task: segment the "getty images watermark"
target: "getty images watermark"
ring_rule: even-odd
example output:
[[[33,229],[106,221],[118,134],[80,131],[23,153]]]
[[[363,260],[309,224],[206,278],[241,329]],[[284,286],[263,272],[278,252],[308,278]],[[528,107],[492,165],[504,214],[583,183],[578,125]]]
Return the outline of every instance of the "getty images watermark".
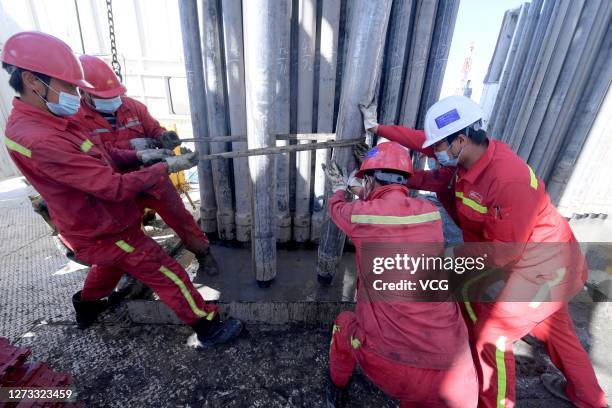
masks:
[[[376,275],[380,275],[387,271],[403,272],[404,274],[414,275],[419,271],[442,271],[449,273],[463,274],[467,271],[483,271],[485,268],[485,262],[487,254],[477,257],[427,256],[424,253],[417,257],[411,256],[405,253],[401,254],[398,253],[391,257],[375,257],[372,261],[372,273]],[[445,291],[449,290],[449,279],[433,279],[429,277],[417,279],[416,281],[409,279],[401,279],[397,281],[388,282],[382,279],[375,279],[372,284],[373,289],[377,291],[388,290],[402,290],[415,291],[420,289],[424,291],[431,290],[436,291],[441,290]]]
[[[359,243],[357,298],[362,301],[409,302],[419,301],[432,302],[465,300],[485,302],[498,301],[539,303],[549,301],[569,301],[582,289],[589,271],[587,263],[578,243],[469,243],[445,249],[443,243],[414,243],[377,241]]]

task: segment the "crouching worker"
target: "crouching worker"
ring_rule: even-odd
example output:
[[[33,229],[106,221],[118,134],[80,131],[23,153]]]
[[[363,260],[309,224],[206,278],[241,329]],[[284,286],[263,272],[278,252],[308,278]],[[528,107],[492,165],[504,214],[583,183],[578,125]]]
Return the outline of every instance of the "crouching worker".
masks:
[[[366,301],[358,294],[355,312],[342,312],[335,321],[330,349],[330,382],[326,391],[327,407],[342,407],[346,401],[348,385],[355,365],[359,364],[366,376],[391,397],[401,400],[401,407],[475,407],[478,399],[477,376],[469,349],[467,331],[456,302]],[[348,181],[334,162],[325,170],[334,192],[329,200],[328,209],[332,221],[355,243],[357,260],[364,256],[363,244],[369,242],[410,244],[443,243],[443,236],[440,216],[434,205],[425,200],[409,197],[405,183],[413,172],[411,159],[407,150],[395,142],[381,143],[369,151],[355,177],[364,179],[363,200],[347,202],[346,193]],[[358,260],[357,290],[363,285],[367,273]]]
[[[163,151],[123,151],[100,148],[90,140],[79,125],[67,119],[78,112],[80,104],[79,87],[91,87],[84,79],[81,64],[67,44],[52,36],[39,32],[21,32],[8,39],[0,56],[4,67],[10,76],[9,83],[19,95],[15,99],[7,122],[5,143],[12,159],[22,173],[46,201],[52,221],[62,235],[73,247],[78,258],[92,265],[82,289],[72,299],[79,328],[89,327],[109,304],[107,299],[124,273],[132,275],[157,293],[162,301],[170,307],[183,322],[193,327],[195,332],[190,340],[195,347],[202,347],[228,342],[240,334],[242,323],[234,318],[221,322],[216,305],[206,303],[191,283],[185,270],[154,241],[143,233],[140,227],[141,214],[134,197],[141,192],[156,194],[157,186],[167,178],[167,173],[188,169],[198,164],[197,152],[179,156],[169,156]],[[142,169],[124,174],[116,171],[117,167],[133,167],[139,164],[152,164]]]
[[[144,104],[132,98],[125,96],[126,88],[120,82],[113,70],[100,58],[82,54],[79,58],[83,68],[85,80],[93,86],[89,88],[80,88],[83,95],[80,112],[73,118],[91,133],[91,138],[96,137],[108,149],[134,149],[138,151],[157,147],[171,150],[180,145],[181,142],[176,132],[164,129],[150,114]],[[169,177],[165,177],[158,187],[161,196],[157,197],[145,193],[138,196],[136,200],[141,209],[149,208],[155,210],[169,227],[173,229],[189,251],[196,256],[199,266],[194,283],[204,283],[206,275],[213,276],[219,273],[218,264],[210,252],[208,239],[185,206]]]

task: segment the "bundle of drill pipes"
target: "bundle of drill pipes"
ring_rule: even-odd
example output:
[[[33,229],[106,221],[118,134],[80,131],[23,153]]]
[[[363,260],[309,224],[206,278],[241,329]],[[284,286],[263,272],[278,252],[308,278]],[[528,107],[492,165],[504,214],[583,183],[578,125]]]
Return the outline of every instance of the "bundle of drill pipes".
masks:
[[[293,145],[280,146],[252,149],[241,151],[236,151],[216,153],[198,156],[200,160],[207,160],[224,159],[240,157],[264,155],[276,154],[301,151],[333,148],[338,147],[347,147],[364,142],[365,138],[361,137],[360,138],[348,139],[337,141],[333,140],[329,141],[313,143]],[[197,141],[213,143],[222,143],[232,141],[240,141],[245,136],[231,136],[227,137],[198,139]],[[313,140],[306,137],[321,136],[319,135],[278,135],[277,140],[288,140],[280,138],[287,137],[295,138],[294,140]],[[195,139],[182,139],[183,142],[195,141]],[[295,137],[307,136],[301,139]],[[328,136],[328,139],[332,137]]]

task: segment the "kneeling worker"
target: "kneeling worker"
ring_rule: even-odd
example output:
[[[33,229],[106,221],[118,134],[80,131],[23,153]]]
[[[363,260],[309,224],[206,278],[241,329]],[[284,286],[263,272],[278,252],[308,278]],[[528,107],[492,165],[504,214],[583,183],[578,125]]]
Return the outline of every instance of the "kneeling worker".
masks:
[[[84,79],[81,64],[67,44],[52,36],[39,32],[20,32],[7,39],[0,57],[4,68],[10,75],[9,83],[19,95],[14,100],[7,124],[5,141],[11,157],[21,172],[47,202],[51,218],[58,230],[74,249],[77,257],[92,265],[82,289],[72,297],[78,326],[84,328],[89,327],[109,304],[104,298],[110,295],[124,272],[140,280],[157,293],[162,301],[170,307],[183,322],[191,326],[196,331],[190,340],[196,348],[225,343],[240,335],[242,323],[236,319],[220,320],[217,306],[206,302],[191,283],[185,270],[152,239],[144,234],[140,227],[141,214],[134,197],[141,192],[156,194],[158,183],[163,183],[169,173],[191,168],[198,163],[198,152],[174,157],[155,150],[111,152],[99,147],[90,140],[79,125],[67,119],[78,112],[80,104],[78,88],[91,87]],[[123,174],[115,171],[121,162],[125,168],[140,164],[153,164],[142,169]]]
[[[456,302],[365,301],[358,296],[355,312],[342,312],[335,321],[330,349],[330,382],[326,395],[328,407],[342,407],[347,395],[347,386],[357,362],[365,374],[386,393],[401,401],[401,406],[454,407],[476,407],[478,396],[477,376],[470,352],[467,331]],[[356,176],[365,180],[364,191],[359,195],[365,199],[352,202],[346,200],[347,181],[334,163],[326,171],[334,192],[329,201],[328,209],[331,220],[355,243],[357,260],[363,258],[362,244],[372,241],[407,244],[444,243],[440,216],[434,205],[425,200],[409,197],[406,181],[413,171],[409,152],[397,143],[389,142],[380,144],[369,151]],[[357,288],[363,284],[367,273],[358,262]]]

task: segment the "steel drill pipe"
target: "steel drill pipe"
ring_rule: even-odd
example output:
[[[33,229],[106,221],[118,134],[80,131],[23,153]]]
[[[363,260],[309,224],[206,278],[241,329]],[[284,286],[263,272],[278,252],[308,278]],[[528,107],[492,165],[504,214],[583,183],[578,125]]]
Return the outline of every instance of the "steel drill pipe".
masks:
[[[275,119],[274,110],[279,53],[278,41],[279,31],[280,3],[276,0],[251,0],[243,2],[243,18],[244,24],[243,35],[245,58],[247,123],[248,149],[264,149],[273,147],[277,143],[274,137]],[[269,285],[276,275],[275,200],[276,196],[275,157],[270,155],[249,156],[249,169],[253,187],[252,206],[253,222],[251,230],[252,265],[255,278],[259,285],[264,287]]]
[[[276,23],[279,27],[278,48],[279,48],[277,65],[278,69],[278,76],[276,84],[275,115],[276,125],[275,129],[277,133],[289,134],[291,121],[291,78],[290,71],[291,37],[291,26],[292,4],[291,0],[279,0],[279,19]],[[276,155],[276,208],[275,212],[276,222],[276,236],[277,242],[286,243],[291,240],[291,223],[292,219],[290,211],[290,165],[291,159],[289,153]],[[289,138],[276,137],[276,146],[285,146],[289,144],[288,140],[294,140]]]
[[[341,4],[341,0],[323,0],[321,7],[321,17],[319,21],[320,28],[319,41],[319,61],[317,117],[317,132],[322,133],[328,133],[333,131],[334,121],[334,111],[336,80],[337,50],[339,31]],[[311,225],[310,237],[312,242],[318,242],[320,238],[321,228],[326,218],[327,212],[325,208],[325,176],[321,164],[328,164],[331,154],[330,149],[318,149],[315,156],[314,179]]]
[[[351,2],[351,14],[349,43],[342,80],[342,92],[338,114],[336,132],[338,141],[346,140],[364,132],[359,104],[368,104],[376,100],[376,92],[379,87],[379,81],[386,34],[392,2],[388,0],[382,0],[374,2],[367,0],[356,0]],[[321,239],[318,252],[317,271],[318,275],[326,281],[331,281],[336,272],[337,266],[343,251],[345,236],[329,219],[322,229]],[[351,148],[336,148],[333,152],[333,158],[341,167],[351,171],[357,166]]]
[[[205,88],[197,4],[195,0],[179,0],[179,8],[186,75],[193,133],[197,141],[195,146],[198,151],[206,154],[209,150],[208,145],[200,141],[208,132],[206,99],[204,91]],[[201,162],[198,166],[198,178],[200,189],[200,224],[204,231],[208,233],[217,231],[216,215],[217,211],[215,196],[213,189],[212,167],[210,162]]]
[[[220,4],[215,0],[201,0],[202,31],[201,35],[206,89],[208,123],[210,135],[214,137],[228,134],[229,119],[225,99],[224,68],[222,58],[223,51],[222,47],[221,18]],[[213,179],[217,208],[217,221],[219,238],[226,240],[231,240],[235,238],[235,218],[231,185],[230,184],[229,161],[219,160],[212,164]],[[215,144],[210,147],[212,153],[220,153],[226,150],[225,145]]]
[[[247,150],[246,125],[246,118],[244,70],[244,53],[242,37],[242,5],[241,0],[223,0],[222,5],[222,10],[226,76],[227,80],[227,106],[229,118],[229,128],[231,136],[220,137],[226,142],[232,141],[232,150]],[[246,242],[250,241],[251,215],[251,198],[252,194],[248,166],[248,160],[244,158],[235,158],[233,162],[235,209],[236,239],[241,242]],[[244,135],[237,139],[233,139],[235,135]]]

